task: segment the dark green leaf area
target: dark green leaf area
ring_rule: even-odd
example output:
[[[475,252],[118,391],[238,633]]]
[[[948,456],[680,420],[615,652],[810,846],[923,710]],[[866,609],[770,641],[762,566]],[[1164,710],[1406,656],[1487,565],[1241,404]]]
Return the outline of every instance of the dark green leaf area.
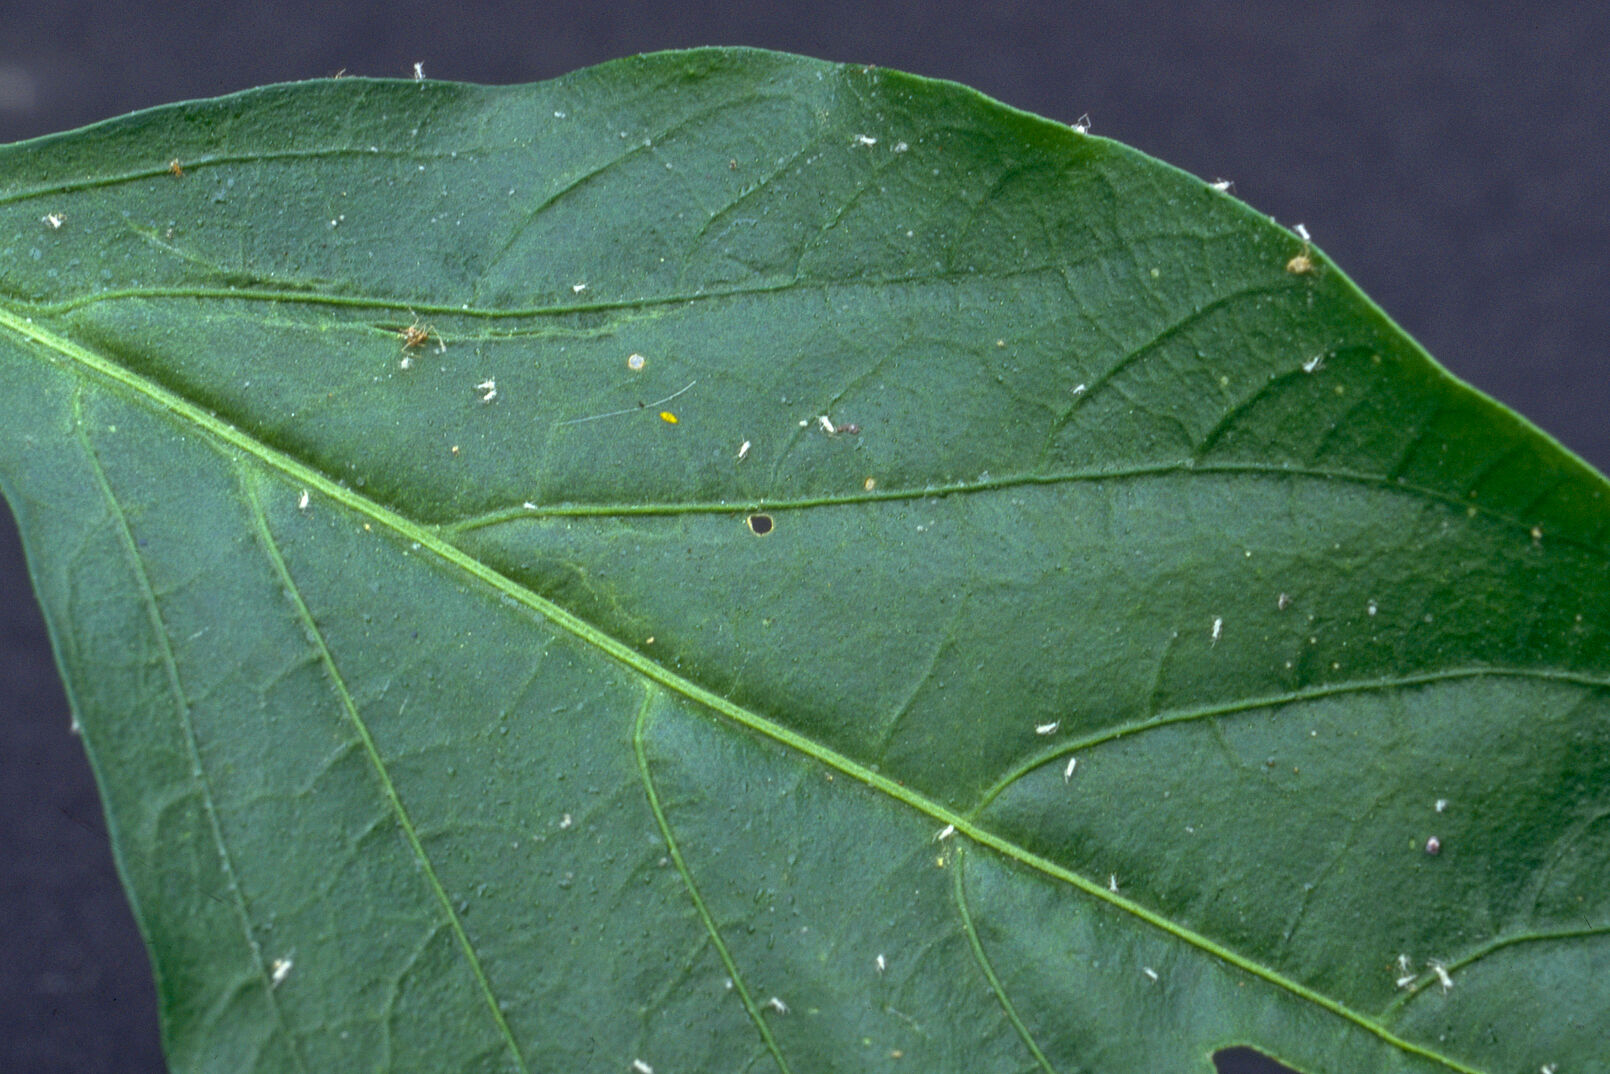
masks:
[[[1213,1051],[1243,1042],[1307,1071],[1587,1071],[1605,1052],[1610,786],[1605,482],[1519,418],[1448,377],[1308,244],[1208,185],[1117,145],[917,77],[739,49],[638,57],[538,86],[503,88],[337,79],[176,106],[0,151],[0,482],[14,507],[157,974],[175,1069],[658,1070],[1206,1071]]]

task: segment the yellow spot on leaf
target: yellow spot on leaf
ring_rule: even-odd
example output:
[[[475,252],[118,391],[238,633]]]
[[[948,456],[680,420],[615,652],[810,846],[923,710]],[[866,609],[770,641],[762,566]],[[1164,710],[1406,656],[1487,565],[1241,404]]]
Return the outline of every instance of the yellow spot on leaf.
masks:
[[[675,414],[669,411],[662,411],[658,414],[662,420],[669,424],[675,425],[679,420]]]

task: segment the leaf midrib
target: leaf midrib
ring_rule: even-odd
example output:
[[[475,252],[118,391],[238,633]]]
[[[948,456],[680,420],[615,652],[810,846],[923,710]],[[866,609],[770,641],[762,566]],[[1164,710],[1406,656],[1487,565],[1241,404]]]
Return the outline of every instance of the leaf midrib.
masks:
[[[0,325],[182,420],[267,467],[298,482],[437,557],[507,599],[530,610],[639,675],[750,730],[833,769],[1025,867],[1066,884],[1137,919],[1174,938],[1360,1027],[1391,1046],[1465,1074],[1483,1074],[1454,1059],[1397,1036],[1372,1018],[1244,956],[1042,856],[1030,852],[970,819],[811,739],[743,707],[663,667],[564,608],[553,603],[461,551],[431,529],[344,486],[297,459],[266,444],[169,389],[118,364],[77,343],[0,307]]]

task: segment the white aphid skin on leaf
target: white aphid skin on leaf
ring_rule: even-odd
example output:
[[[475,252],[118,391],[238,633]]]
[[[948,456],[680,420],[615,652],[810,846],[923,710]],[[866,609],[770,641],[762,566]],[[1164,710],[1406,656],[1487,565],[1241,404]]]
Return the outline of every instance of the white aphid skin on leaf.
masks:
[[[588,286],[586,283],[577,283],[572,285],[572,290],[574,294],[579,294],[587,290]]]
[[[1038,735],[1047,735],[1054,734],[1058,729],[1060,725],[1060,721],[1054,721],[1049,723],[1036,725],[1035,732]]]
[[[1159,974],[1152,967],[1143,967],[1143,973],[1153,982],[1157,982],[1159,979]]]
[[[634,1058],[632,1062],[632,1070],[638,1074],[654,1074],[653,1067],[649,1064],[641,1059]]]
[[[828,415],[824,414],[819,416],[817,420],[819,425],[826,435],[830,436],[834,434],[837,428],[835,424]]]
[[[310,504],[310,493],[305,489],[300,492],[297,505],[299,510],[307,510]]]
[[[65,219],[63,214],[53,212],[47,214],[40,219],[45,223],[53,230],[59,230]]]
[[[1223,622],[1222,617],[1215,617],[1212,624],[1211,633],[1211,643],[1215,645],[1221,638]]]
[[[855,144],[858,146],[870,147],[876,145],[878,140],[876,138],[863,134],[858,134],[855,138]]]
[[[956,829],[953,824],[948,824],[939,831],[935,837],[935,841],[943,841],[954,835]]]
[[[1088,134],[1092,123],[1091,117],[1086,113],[1080,116],[1071,126],[1076,133],[1083,134]]]
[[[278,986],[287,978],[293,967],[293,962],[289,957],[275,959],[271,965],[271,986]]]
[[[737,454],[737,460],[741,461],[745,459],[751,450],[751,441],[745,440],[741,445]]]
[[[1440,798],[1434,803],[1435,811],[1441,813],[1445,811],[1449,803],[1447,799]]]
[[[1115,894],[1119,892],[1119,885],[1115,874],[1110,874],[1108,888],[1110,892]]]
[[[1065,784],[1069,782],[1076,769],[1077,761],[1075,757],[1069,757],[1068,761],[1065,767],[1063,776]]]
[[[1454,981],[1444,965],[1436,961],[1430,961],[1427,966],[1434,972],[1438,979],[1444,992],[1451,990],[1454,985]]]
[[[790,1009],[787,1004],[778,997],[772,996],[768,1001],[767,1005],[779,1014],[787,1015]]]
[[[877,972],[881,975],[886,969],[887,965],[886,960],[884,955],[880,953],[875,957],[875,964]]]
[[[1324,354],[1319,354],[1313,356],[1303,363],[1301,367],[1303,372],[1311,374],[1324,367]]]
[[[422,81],[425,77],[422,62],[415,62],[413,66],[413,76],[415,80]]]

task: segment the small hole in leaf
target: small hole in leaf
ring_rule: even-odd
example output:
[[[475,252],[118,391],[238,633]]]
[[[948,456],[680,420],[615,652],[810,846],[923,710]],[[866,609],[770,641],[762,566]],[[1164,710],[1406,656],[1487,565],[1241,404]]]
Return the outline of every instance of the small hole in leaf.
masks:
[[[751,532],[758,536],[764,536],[770,533],[774,526],[773,518],[766,514],[756,514],[748,517],[746,521]]]
[[[1218,1074],[1296,1074],[1292,1070],[1253,1048],[1243,1046],[1222,1049],[1213,1054],[1213,1060]]]

